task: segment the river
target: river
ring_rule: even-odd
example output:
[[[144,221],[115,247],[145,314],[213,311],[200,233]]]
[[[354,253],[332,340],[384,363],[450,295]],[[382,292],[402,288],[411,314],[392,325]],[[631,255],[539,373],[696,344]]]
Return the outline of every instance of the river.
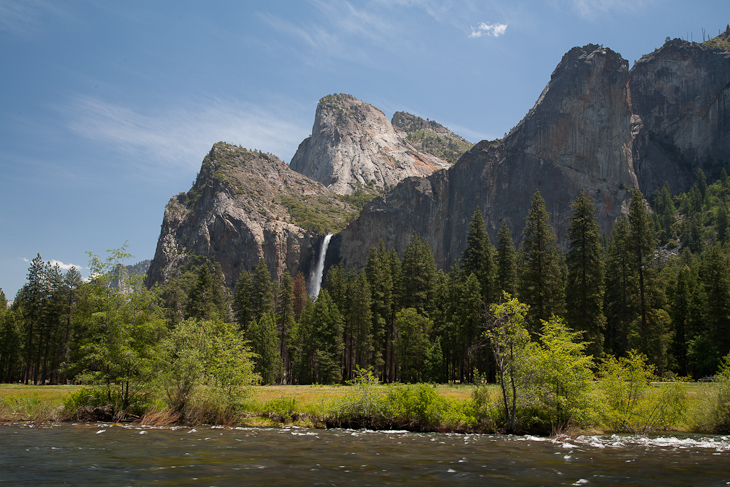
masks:
[[[730,485],[730,436],[663,436],[659,437],[595,436],[559,440],[533,437],[337,430],[196,427],[158,428],[104,424],[82,425],[64,425],[41,427],[0,425],[0,483],[10,485],[105,485],[126,486],[159,485],[163,486],[186,485],[234,486],[243,485],[498,485],[522,486],[547,485]]]

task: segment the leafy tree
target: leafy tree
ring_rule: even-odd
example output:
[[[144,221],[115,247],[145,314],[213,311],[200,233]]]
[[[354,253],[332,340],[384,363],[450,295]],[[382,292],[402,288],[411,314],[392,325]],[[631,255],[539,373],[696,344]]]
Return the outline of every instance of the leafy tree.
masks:
[[[495,297],[494,283],[496,271],[494,259],[495,250],[488,235],[480,209],[477,207],[472,217],[467,235],[467,246],[462,255],[462,266],[463,270],[466,275],[473,273],[476,277],[480,287],[483,300],[490,303]]]
[[[548,320],[552,313],[562,314],[564,306],[564,293],[559,249],[556,243],[557,238],[549,221],[550,216],[546,210],[544,201],[540,194],[539,190],[536,190],[527,216],[523,233],[522,263],[519,293],[521,300],[530,306],[528,321],[533,329],[540,320]]]
[[[567,270],[566,295],[566,313],[567,321],[573,329],[584,333],[584,337],[589,343],[588,349],[591,354],[599,356],[603,349],[605,318],[603,311],[603,302],[604,296],[602,251],[599,240],[599,228],[596,220],[593,201],[585,191],[581,192],[572,206],[572,216],[568,218],[570,225],[568,232],[568,251],[566,256]]]
[[[511,231],[504,220],[498,233],[498,242],[496,251],[497,255],[496,260],[497,272],[495,289],[499,292],[505,292],[509,294],[515,294],[517,283],[516,254],[512,239]]]
[[[154,364],[159,360],[159,342],[167,329],[155,305],[155,296],[142,286],[132,285],[125,291],[115,284],[120,282],[118,274],[122,261],[131,257],[126,251],[126,245],[121,248],[107,251],[107,256],[104,260],[89,252],[89,268],[93,278],[88,284],[88,308],[78,318],[84,321],[85,334],[80,339],[80,367],[86,381],[98,385],[102,396],[113,408],[115,416],[122,417],[131,409],[139,408],[144,398],[145,386],[155,374]]]
[[[160,371],[158,377],[166,396],[169,407],[182,415],[183,419],[193,420],[197,409],[206,404],[215,404],[214,408],[217,417],[198,417],[200,422],[214,422],[219,421],[239,409],[247,393],[247,387],[257,383],[260,378],[254,373],[253,356],[241,334],[233,325],[220,322],[192,320],[181,321],[163,341],[161,347],[162,353],[157,364]]]
[[[503,302],[491,305],[486,323],[485,336],[488,340],[494,356],[501,390],[504,410],[506,431],[511,434],[516,431],[518,422],[517,409],[518,391],[520,387],[526,361],[528,356],[527,349],[530,342],[529,334],[525,326],[526,317],[529,307],[516,299],[505,293]]]
[[[530,365],[536,372],[528,387],[550,419],[554,431],[559,431],[575,422],[584,422],[592,408],[590,397],[593,374],[591,370],[593,357],[585,355],[586,343],[581,341],[582,332],[571,331],[561,318],[553,316],[549,321],[543,322],[539,346],[532,348],[532,355],[529,360]]]

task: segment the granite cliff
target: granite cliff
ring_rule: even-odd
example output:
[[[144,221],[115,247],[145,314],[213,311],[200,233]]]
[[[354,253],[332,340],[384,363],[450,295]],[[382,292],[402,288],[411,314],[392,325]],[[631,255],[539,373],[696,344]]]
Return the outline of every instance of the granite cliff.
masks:
[[[323,233],[333,232],[344,226],[355,210],[323,186],[290,169],[288,165],[274,156],[223,143],[216,143],[205,158],[197,178],[190,191],[173,196],[166,207],[155,256],[148,273],[146,284],[150,286],[167,281],[192,254],[201,255],[219,261],[228,284],[232,284],[243,269],[251,271],[263,257],[273,277],[280,277],[284,272],[295,273],[299,270],[307,272],[315,256],[314,250]]]
[[[427,152],[418,151],[407,139],[407,133],[394,127],[380,110],[350,95],[336,94],[323,97],[317,106],[312,134],[301,143],[290,164],[291,168],[323,184],[336,194],[353,194],[360,188],[375,190],[389,189],[405,178],[411,176],[426,176],[450,166],[448,162]]]
[[[469,151],[450,169],[425,178],[410,178],[402,182],[393,190],[367,205],[358,218],[332,240],[330,262],[342,262],[347,266],[362,266],[366,260],[368,249],[383,239],[385,245],[403,251],[412,233],[417,233],[429,240],[439,267],[447,268],[460,256],[465,247],[468,224],[477,205],[481,210],[493,241],[503,220],[511,228],[516,242],[520,243],[522,227],[534,190],[541,190],[559,237],[565,234],[571,202],[581,189],[586,189],[596,200],[598,219],[603,230],[608,231],[629,197],[629,189],[638,187],[633,161],[628,63],[616,53],[600,46],[589,45],[573,49],[565,55],[533,108],[503,141],[481,141]]]
[[[645,194],[650,194],[668,181],[673,192],[688,190],[694,180],[697,168],[702,168],[710,179],[718,178],[721,167],[727,168],[730,161],[730,26],[724,33],[702,44],[675,39],[667,42],[658,50],[641,58],[631,70],[630,87],[635,132],[634,147],[636,170],[640,185]]]

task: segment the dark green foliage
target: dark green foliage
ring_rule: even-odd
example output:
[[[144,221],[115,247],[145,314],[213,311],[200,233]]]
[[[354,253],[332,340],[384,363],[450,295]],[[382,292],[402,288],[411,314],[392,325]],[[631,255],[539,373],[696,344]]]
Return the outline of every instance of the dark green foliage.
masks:
[[[628,341],[629,326],[634,320],[637,313],[636,292],[634,274],[634,268],[630,263],[630,256],[628,251],[629,227],[628,217],[621,215],[614,224],[606,254],[605,295],[604,300],[607,323],[605,348],[607,352],[617,356],[622,356],[629,350]]]
[[[463,272],[467,275],[473,273],[476,277],[480,287],[483,300],[486,302],[491,302],[496,298],[495,281],[496,268],[494,260],[495,250],[488,235],[480,209],[477,207],[472,217],[467,235],[467,246],[462,255],[462,264]]]
[[[505,221],[503,221],[498,234],[498,240],[496,252],[496,265],[497,269],[495,289],[498,293],[506,292],[512,295],[516,293],[517,279],[517,274],[516,261],[517,255],[514,247],[510,230]]]
[[[424,380],[424,362],[430,350],[429,333],[432,326],[432,321],[421,315],[414,308],[404,308],[397,313],[395,322],[396,330],[396,347],[400,380],[404,382],[420,382]]]
[[[211,273],[209,266],[204,264],[200,267],[195,285],[188,296],[187,304],[185,310],[185,317],[202,320],[226,320],[228,316],[227,292],[223,280],[223,276],[219,266],[214,267],[214,272]]]
[[[263,384],[273,384],[281,382],[283,373],[281,356],[279,348],[279,335],[277,331],[276,317],[272,311],[266,311],[258,321],[252,321],[246,333],[246,337],[251,343],[255,366],[254,371],[260,375]]]
[[[234,315],[240,329],[245,331],[253,318],[252,302],[253,290],[253,282],[251,274],[245,270],[241,272],[235,286],[233,300],[233,305]]]
[[[581,192],[572,206],[572,216],[568,218],[570,222],[568,233],[568,249],[566,257],[567,272],[566,293],[566,315],[568,324],[575,330],[583,333],[583,339],[588,342],[588,353],[598,357],[602,354],[604,337],[605,319],[603,312],[604,286],[603,277],[603,257],[599,239],[599,228],[595,216],[594,202],[586,192]]]
[[[520,300],[531,307],[528,313],[528,328],[536,334],[541,320],[548,320],[552,314],[562,314],[564,307],[564,292],[562,279],[561,258],[556,236],[550,223],[550,216],[546,210],[544,201],[539,191],[536,191],[525,222],[522,252],[519,288]]]
[[[418,234],[413,234],[405,250],[403,259],[400,265],[401,269],[399,282],[400,308],[415,308],[421,315],[428,316],[434,311],[437,274],[433,256],[428,242],[421,239]]]
[[[298,335],[298,348],[295,361],[295,373],[300,383],[319,383],[326,384],[339,382],[342,378],[341,364],[343,349],[343,317],[326,290],[322,290],[314,303],[310,303],[306,306],[299,324]]]

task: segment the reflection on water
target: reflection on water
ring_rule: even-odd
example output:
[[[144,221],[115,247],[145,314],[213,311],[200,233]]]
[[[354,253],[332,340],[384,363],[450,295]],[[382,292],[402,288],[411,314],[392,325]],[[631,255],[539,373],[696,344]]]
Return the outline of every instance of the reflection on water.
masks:
[[[44,428],[0,426],[0,483],[11,485],[407,485],[595,485],[610,484],[633,485],[730,485],[730,436],[698,436],[642,438],[615,436],[595,436],[558,440],[530,437],[332,430],[241,428],[234,429],[210,427],[161,429],[104,425],[64,425]]]

